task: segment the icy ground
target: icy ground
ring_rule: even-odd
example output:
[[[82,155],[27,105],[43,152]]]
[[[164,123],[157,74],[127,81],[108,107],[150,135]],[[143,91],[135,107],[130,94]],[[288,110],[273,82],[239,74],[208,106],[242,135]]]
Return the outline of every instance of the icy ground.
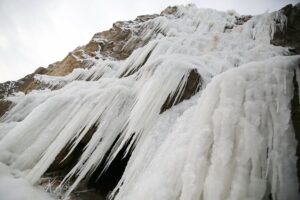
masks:
[[[20,177],[16,174],[8,167],[1,163],[0,164],[0,199],[3,200],[55,200],[41,188],[32,187],[28,182]]]
[[[290,102],[293,96],[293,82],[294,70],[299,75],[300,56],[290,56],[287,48],[273,46],[269,43],[276,30],[283,30],[286,24],[286,17],[279,12],[267,13],[253,17],[242,25],[236,25],[238,14],[234,12],[221,12],[209,9],[200,9],[191,5],[179,7],[175,13],[158,17],[142,23],[144,30],[141,37],[151,39],[147,45],[134,51],[126,61],[98,60],[90,69],[77,69],[65,77],[36,76],[37,80],[51,88],[61,88],[53,91],[48,89],[9,97],[16,105],[0,120],[0,161],[10,168],[3,171],[15,170],[22,175],[22,179],[10,179],[9,183],[21,188],[36,184],[63,148],[71,143],[70,154],[89,130],[96,125],[97,129],[86,146],[79,160],[62,182],[62,186],[72,178],[76,180],[65,194],[66,198],[86,176],[92,174],[116,140],[115,144],[107,161],[107,167],[125,145],[132,153],[122,178],[110,197],[122,200],[193,200],[197,199],[206,200],[263,200],[271,196],[275,200],[299,200],[296,166],[296,142],[290,115]],[[201,75],[200,91],[190,99],[184,101],[161,113],[161,108],[169,97],[179,98],[187,83],[190,72],[195,69]],[[12,191],[3,191],[4,177],[0,177],[2,199],[10,196]],[[7,171],[5,176],[11,177]]]

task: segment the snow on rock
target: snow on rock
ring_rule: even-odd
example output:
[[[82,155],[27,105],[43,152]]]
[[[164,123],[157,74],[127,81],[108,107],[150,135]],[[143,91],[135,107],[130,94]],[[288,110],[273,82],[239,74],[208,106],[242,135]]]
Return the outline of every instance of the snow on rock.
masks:
[[[78,59],[91,61],[91,67],[84,69],[76,69],[66,76],[35,75],[36,80],[53,90],[32,91],[28,94],[9,97],[16,105],[0,119],[0,161],[19,173],[34,186],[62,151],[67,151],[65,160],[74,152],[77,146],[89,135],[82,153],[62,181],[60,187],[71,185],[65,195],[65,199],[76,188],[78,184],[92,175],[97,169],[100,163],[105,163],[103,174],[123,148],[130,158],[122,177],[114,191],[110,194],[110,198],[130,200],[134,199],[183,200],[266,199],[270,196],[277,200],[299,199],[298,184],[296,169],[296,142],[290,116],[290,102],[293,96],[293,82],[294,71],[300,64],[300,56],[290,56],[287,48],[271,45],[270,41],[277,30],[284,30],[287,18],[280,12],[267,13],[249,18],[241,23],[236,21],[242,18],[236,12],[221,12],[210,9],[200,9],[192,5],[169,8],[159,16],[141,18],[138,26],[143,27],[140,40],[145,41],[146,45],[135,50],[126,60],[118,61],[111,59],[93,59],[92,54]],[[126,44],[121,43],[125,47],[133,42],[129,39]]]

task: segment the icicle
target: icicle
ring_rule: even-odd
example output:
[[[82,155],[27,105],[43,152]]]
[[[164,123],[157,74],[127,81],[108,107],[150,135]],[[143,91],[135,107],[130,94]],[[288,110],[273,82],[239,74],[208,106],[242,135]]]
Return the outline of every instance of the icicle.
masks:
[[[287,82],[289,90],[277,114],[273,99],[282,95],[282,86],[285,82],[278,82],[272,96],[264,96],[264,90],[269,91],[272,87],[272,72],[277,75],[286,74],[290,77],[295,65],[300,62],[300,57],[287,58],[278,57],[267,61],[250,64],[227,72],[217,77],[207,86],[198,102],[197,108],[193,107],[176,122],[171,134],[158,147],[154,145],[156,150],[150,161],[145,161],[148,165],[143,168],[131,159],[122,178],[123,184],[119,186],[115,199],[173,199],[179,195],[181,199],[197,199],[201,196],[205,199],[243,199],[247,198],[262,199],[267,195],[267,185],[270,184],[272,196],[282,199],[299,199],[297,187],[295,156],[291,157],[287,155],[295,151],[294,135],[288,127],[292,125],[286,115],[289,115],[289,104],[291,96],[291,79]],[[150,152],[149,145],[140,147],[134,158],[143,160],[144,152]],[[262,158],[268,148],[270,158]],[[270,83],[265,82],[266,71],[269,75]],[[280,162],[286,167],[277,167]],[[246,93],[248,89],[253,90],[255,97],[252,92]],[[280,145],[280,141],[284,141],[287,145]],[[280,184],[276,181],[280,175]],[[148,140],[153,136],[148,135]],[[255,118],[260,118],[259,122]]]

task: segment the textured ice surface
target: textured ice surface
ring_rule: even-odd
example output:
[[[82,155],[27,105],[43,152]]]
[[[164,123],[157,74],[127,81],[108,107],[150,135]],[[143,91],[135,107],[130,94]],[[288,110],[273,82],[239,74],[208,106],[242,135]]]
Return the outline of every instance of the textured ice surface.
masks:
[[[297,184],[295,148],[296,144],[293,130],[290,119],[290,101],[293,90],[292,80],[294,67],[299,65],[299,57],[277,57],[266,61],[250,63],[239,68],[230,70],[216,77],[207,85],[197,103],[186,111],[173,123],[174,127],[169,131],[164,131],[165,136],[156,142],[154,138],[162,134],[163,128],[159,131],[154,128],[155,133],[149,135],[145,142],[138,145],[124,174],[123,183],[116,199],[232,199],[264,199],[267,191],[270,191],[275,199],[299,199]]]
[[[97,128],[79,160],[64,179],[63,184],[68,183],[70,178],[77,178],[66,194],[66,197],[80,181],[95,170],[113,144],[114,145],[106,163],[106,168],[124,146],[133,150],[122,178],[111,196],[120,199],[136,200],[145,199],[169,200],[179,199],[184,200],[265,199],[271,194],[274,200],[299,199],[296,169],[296,142],[290,116],[290,102],[293,95],[292,78],[300,60],[297,56],[288,56],[287,48],[272,46],[269,42],[278,26],[282,30],[286,23],[286,18],[277,12],[255,16],[241,26],[235,24],[237,14],[233,12],[220,12],[209,9],[199,9],[191,5],[179,7],[174,15],[161,16],[143,23],[144,28],[143,39],[152,39],[147,45],[134,51],[130,57],[123,61],[99,60],[90,69],[77,69],[65,77],[36,76],[37,80],[55,90],[34,91],[24,96],[9,97],[17,104],[0,120],[0,161],[21,173],[25,179],[32,184],[36,183],[66,145],[70,145],[70,154],[92,126]],[[187,83],[189,74],[195,68],[202,78],[202,90],[191,98],[161,113],[161,109],[168,97],[179,98]]]

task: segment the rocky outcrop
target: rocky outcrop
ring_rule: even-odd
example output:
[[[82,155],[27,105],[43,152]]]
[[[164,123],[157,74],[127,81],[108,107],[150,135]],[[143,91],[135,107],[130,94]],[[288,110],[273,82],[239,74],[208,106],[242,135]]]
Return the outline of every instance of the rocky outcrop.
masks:
[[[33,73],[28,75],[21,79],[17,81],[9,81],[2,83],[0,83],[0,117],[3,116],[10,107],[12,104],[13,103],[5,99],[7,96],[11,95],[15,92],[24,92],[25,94],[35,89],[40,88],[34,80],[34,75],[39,74],[46,74],[48,70],[46,68],[40,67]]]
[[[278,26],[271,42],[273,44],[279,46],[290,47],[290,51],[294,54],[300,54],[300,4],[299,2],[298,4],[294,6],[290,4],[286,6],[280,10],[287,18],[287,22],[286,26],[283,31],[280,31]]]
[[[243,15],[239,17],[236,16],[236,18],[235,16],[236,20],[235,24],[238,25],[242,25],[250,19],[253,17],[250,15]]]
[[[178,96],[178,89],[172,97],[169,95],[165,102],[162,106],[161,109],[161,113],[165,111],[173,106],[178,104],[184,100],[190,99],[190,98],[198,92],[201,86],[202,81],[201,76],[197,71],[196,69],[192,69],[189,74],[186,85],[185,86],[183,90],[181,95],[179,95],[179,98],[175,98]]]
[[[10,105],[11,107],[12,102],[5,100],[0,100],[0,117],[4,115],[5,114],[8,109],[9,111]]]
[[[35,89],[40,89],[45,86],[35,81],[34,76],[37,74],[43,74],[53,76],[64,76],[70,73],[77,68],[88,68],[94,65],[93,59],[103,59],[122,60],[127,58],[134,50],[145,45],[148,41],[139,36],[141,35],[143,30],[142,23],[159,16],[160,15],[155,14],[153,15],[146,15],[138,16],[135,20],[129,21],[121,21],[114,23],[112,29],[95,34],[89,43],[76,49],[68,54],[63,60],[51,64],[46,68],[40,67],[34,72],[17,81],[9,81],[4,83],[0,83],[0,117],[6,112],[12,103],[4,98],[16,92],[23,92],[26,94]],[[162,15],[172,12],[170,11],[160,13]]]
[[[175,6],[170,6],[168,7],[159,14],[161,15],[171,15],[177,12],[178,8]]]

